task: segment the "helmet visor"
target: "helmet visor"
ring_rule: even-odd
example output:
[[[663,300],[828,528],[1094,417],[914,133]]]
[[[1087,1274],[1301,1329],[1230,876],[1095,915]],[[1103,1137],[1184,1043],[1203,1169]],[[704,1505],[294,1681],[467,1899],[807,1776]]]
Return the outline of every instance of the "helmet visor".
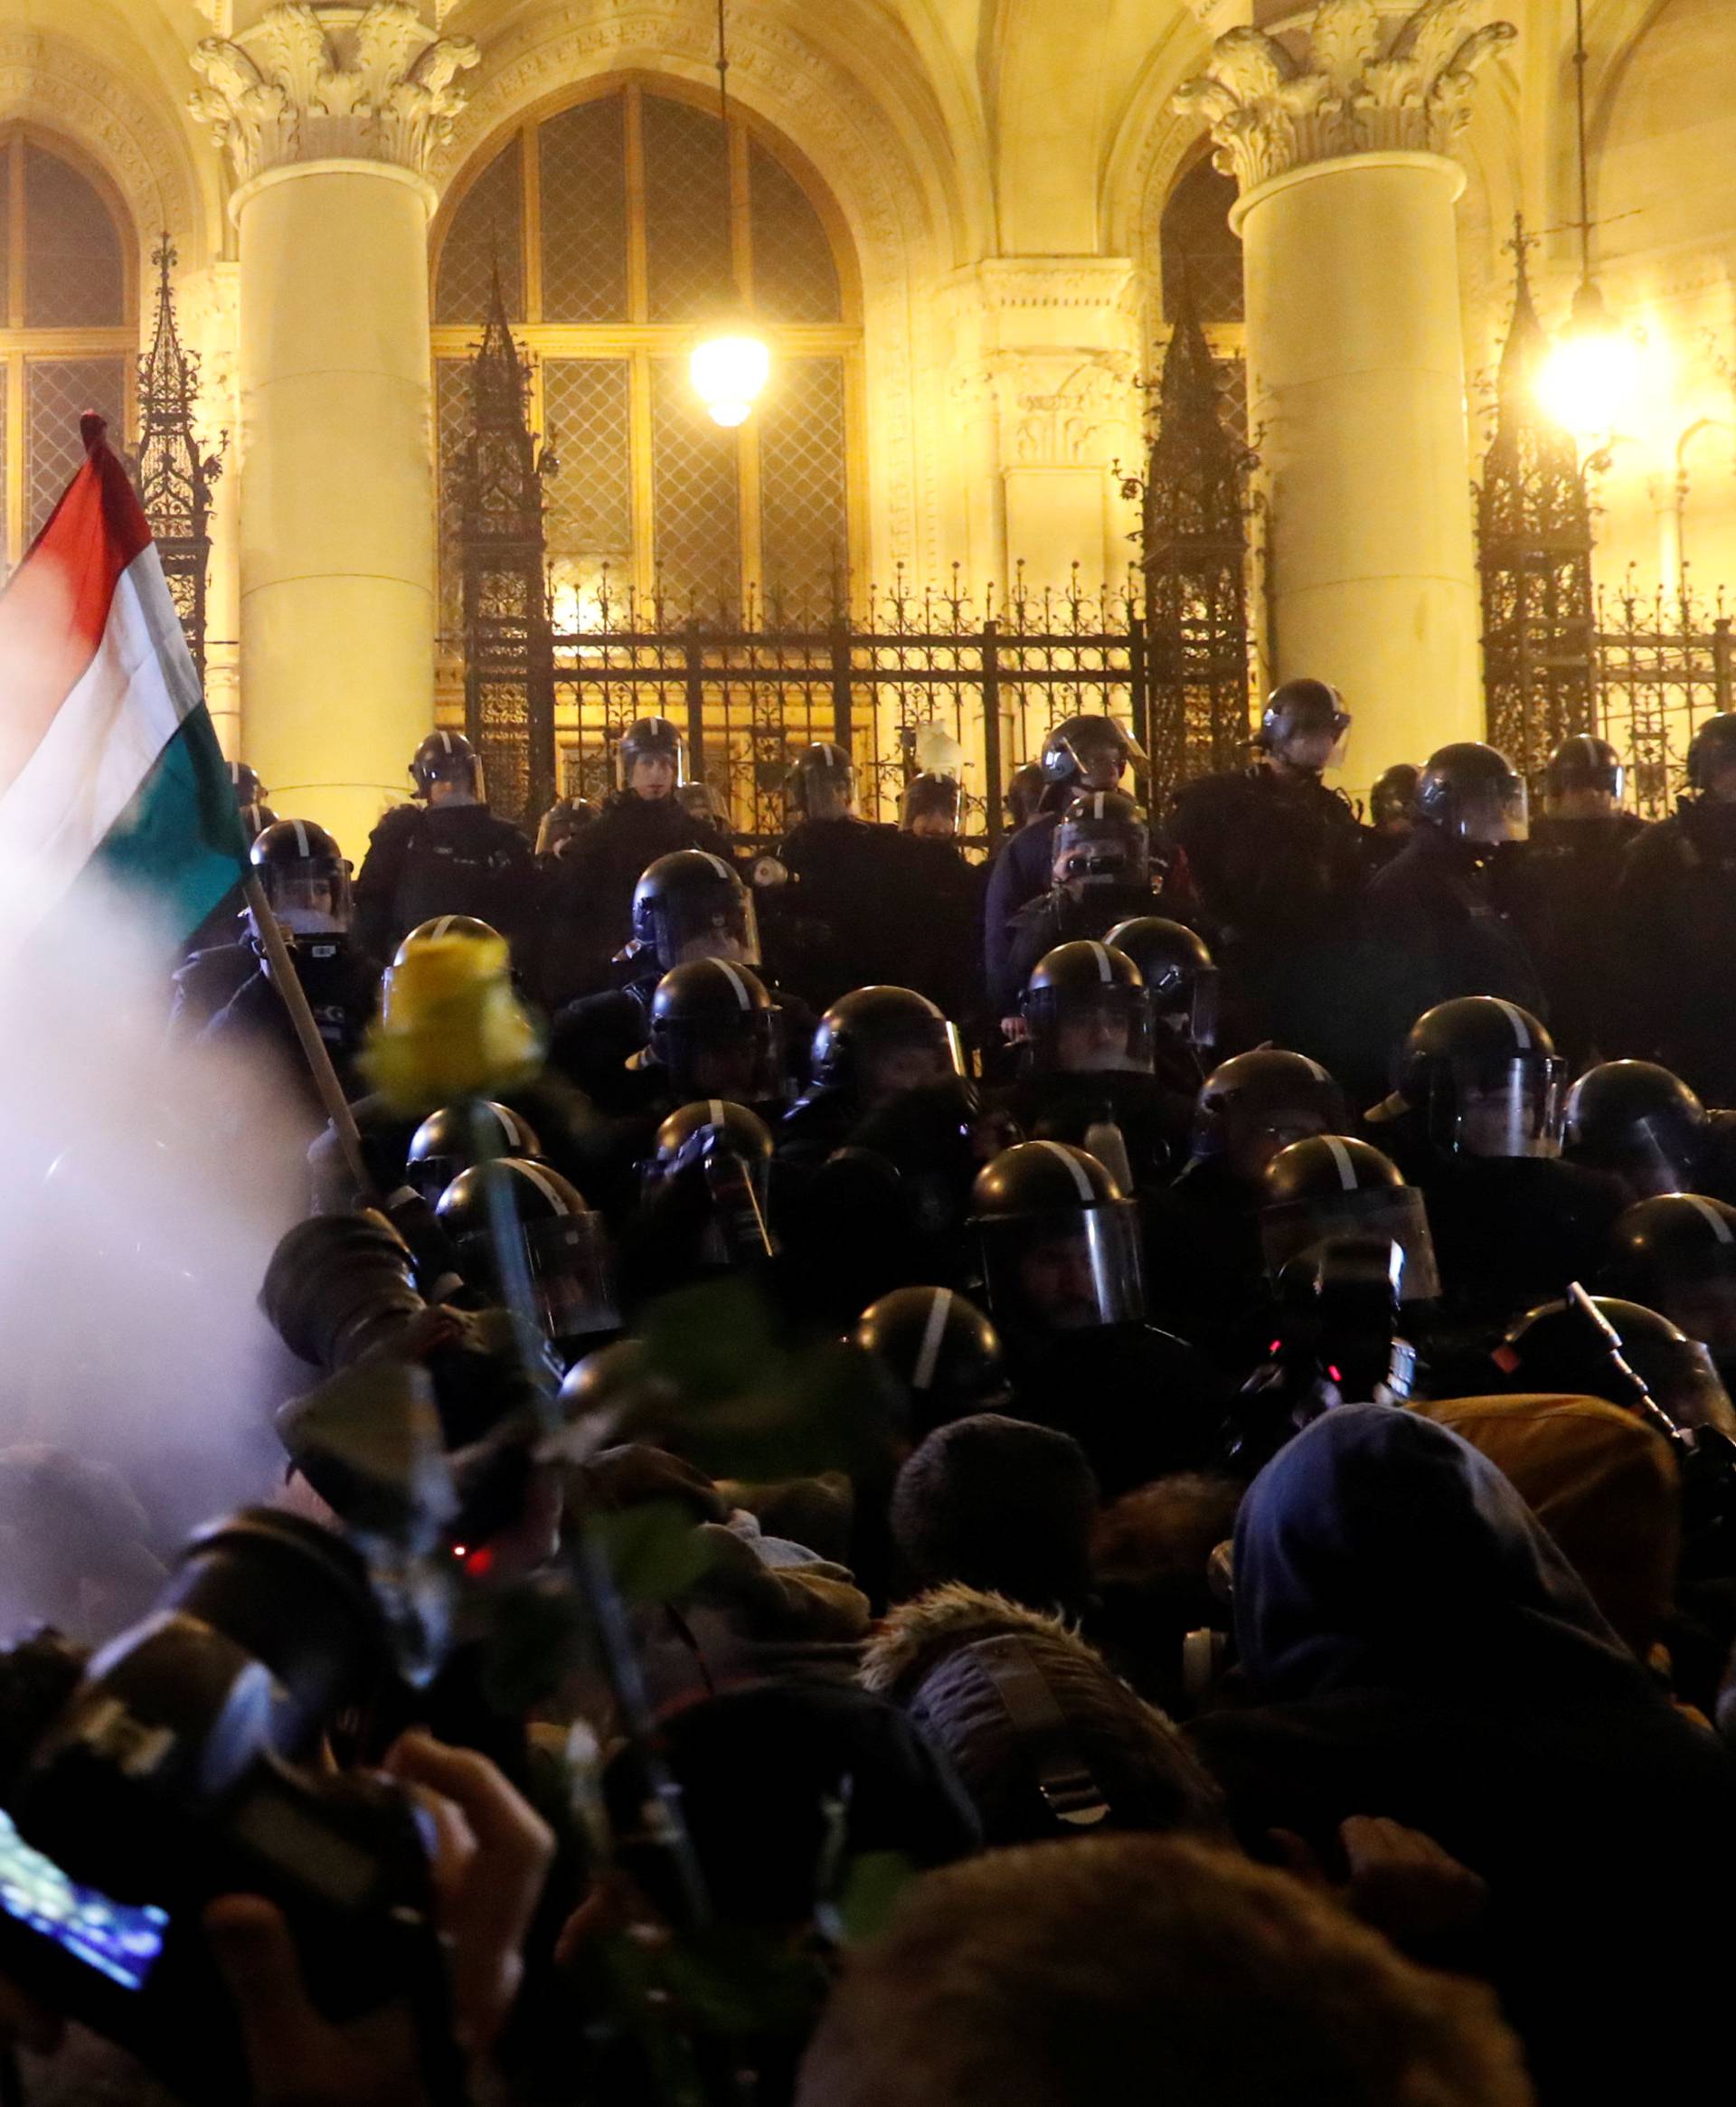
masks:
[[[1081,1074],[1152,1071],[1153,1054],[1150,1002],[1144,988],[1114,986],[1068,994],[1043,988],[1026,998],[1025,1007],[1033,1068],[1039,1073]]]
[[[1515,774],[1498,781],[1469,787],[1459,795],[1452,831],[1463,841],[1487,846],[1524,842],[1529,838],[1529,803],[1526,784]]]
[[[1219,977],[1215,967],[1194,971],[1151,991],[1155,1018],[1199,1053],[1208,1051],[1216,1044],[1220,1009]]]
[[[712,1022],[691,1021],[653,1024],[651,1050],[665,1069],[677,1095],[685,1101],[714,1098],[746,1103],[763,1102],[783,1095],[786,1076],[782,1012],[769,1009]]]
[[[1456,1080],[1450,1145],[1465,1155],[1494,1158],[1560,1156],[1564,1063],[1559,1059],[1515,1056],[1500,1073],[1492,1076],[1486,1071]]]
[[[1309,713],[1279,723],[1271,742],[1274,752],[1293,765],[1315,771],[1342,767],[1346,756],[1352,719],[1345,711]]]
[[[1087,887],[1138,885],[1146,882],[1149,873],[1149,844],[1146,827],[1136,823],[1118,823],[1110,827],[1090,820],[1076,823],[1064,822],[1056,829],[1054,867],[1062,883],[1077,883]]]
[[[1706,1428],[1736,1441],[1736,1409],[1705,1345],[1695,1339],[1668,1340],[1623,1340],[1622,1356],[1645,1383],[1654,1400],[1678,1428]]]
[[[619,1328],[620,1318],[609,1243],[602,1217],[593,1212],[562,1216],[528,1225],[525,1232],[533,1299],[540,1322],[552,1343],[585,1339],[595,1333]]]
[[[672,729],[667,736],[644,741],[623,740],[617,751],[617,785],[623,791],[655,791],[659,794],[671,796],[686,782],[684,741]]]
[[[350,929],[353,914],[351,879],[346,865],[315,873],[280,875],[266,868],[263,888],[277,917],[286,927],[297,935],[340,933]]]
[[[659,960],[665,971],[693,959],[714,959],[756,967],[762,963],[760,933],[754,900],[746,888],[726,889],[722,883],[698,896],[675,897],[656,901],[651,913],[653,939]]]
[[[1350,1237],[1373,1239],[1396,1244],[1402,1253],[1403,1267],[1399,1293],[1405,1303],[1438,1299],[1440,1284],[1422,1193],[1412,1187],[1382,1186],[1333,1194],[1264,1208],[1260,1218],[1262,1251],[1269,1273],[1275,1279],[1286,1265],[1332,1240]]]
[[[1146,1314],[1137,1204],[1126,1200],[1002,1222],[984,1222],[980,1226],[989,1304],[995,1319],[1017,1329],[1059,1332],[1137,1322]]]

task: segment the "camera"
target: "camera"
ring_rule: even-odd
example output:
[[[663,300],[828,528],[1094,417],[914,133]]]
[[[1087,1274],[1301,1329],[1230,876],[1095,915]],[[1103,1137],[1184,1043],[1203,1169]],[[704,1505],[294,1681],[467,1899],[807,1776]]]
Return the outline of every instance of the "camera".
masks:
[[[1240,1469],[1257,1470],[1297,1432],[1322,1413],[1346,1401],[1404,1404],[1413,1393],[1417,1365],[1416,1348],[1399,1333],[1406,1255],[1399,1242],[1382,1236],[1347,1235],[1330,1237],[1281,1266],[1275,1281],[1277,1303],[1269,1359],[1251,1375],[1233,1407],[1230,1453]]]
[[[386,1781],[321,1769],[325,1736],[344,1711],[363,1704],[394,1677],[391,1642],[361,1554],[339,1535],[292,1515],[257,1507],[210,1526],[192,1537],[152,1614],[83,1661],[48,1633],[0,1654],[0,1972],[33,1996],[127,2048],[191,2101],[234,2102],[249,2091],[239,2037],[203,1932],[203,1906],[231,1891],[263,1896],[285,1914],[314,2005],[335,2023],[404,1998],[417,2014],[433,2097],[458,2097],[444,2015],[441,1957],[432,1920],[427,1843],[414,1800]]]

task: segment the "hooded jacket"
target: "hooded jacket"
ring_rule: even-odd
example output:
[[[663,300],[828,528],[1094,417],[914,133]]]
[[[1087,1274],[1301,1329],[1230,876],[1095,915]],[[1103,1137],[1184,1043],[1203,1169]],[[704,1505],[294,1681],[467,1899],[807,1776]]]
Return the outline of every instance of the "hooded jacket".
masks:
[[[1254,1481],[1241,1510],[1235,1538],[1235,1629],[1254,1710],[1207,1716],[1188,1730],[1229,1793],[1232,1819],[1250,1842],[1281,1826],[1329,1854],[1338,1823],[1353,1812],[1384,1815],[1423,1830],[1490,1884],[1491,1975],[1527,2048],[1543,2103],[1684,2096],[1724,2053],[1722,2006],[1736,1954],[1726,1912],[1704,1908],[1736,1876],[1736,1772],[1720,1743],[1681,1716],[1620,1642],[1556,1547],[1495,1465],[1447,1429],[1391,1406],[1356,1405],[1333,1410],[1299,1434]]]

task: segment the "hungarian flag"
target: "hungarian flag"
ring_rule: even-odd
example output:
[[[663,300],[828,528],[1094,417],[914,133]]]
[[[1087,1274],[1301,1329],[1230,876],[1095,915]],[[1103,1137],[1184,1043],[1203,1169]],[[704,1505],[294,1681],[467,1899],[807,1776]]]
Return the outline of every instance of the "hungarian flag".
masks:
[[[0,597],[0,865],[5,872],[0,912],[41,922],[88,872],[138,893],[170,938],[184,940],[244,874],[248,855],[230,780],[146,517],[127,473],[107,442],[105,420],[89,413],[80,420],[87,458]]]

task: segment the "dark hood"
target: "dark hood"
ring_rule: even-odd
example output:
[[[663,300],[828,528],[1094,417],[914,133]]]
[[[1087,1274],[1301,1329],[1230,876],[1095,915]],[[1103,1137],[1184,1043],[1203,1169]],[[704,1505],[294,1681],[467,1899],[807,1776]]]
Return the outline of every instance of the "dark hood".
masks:
[[[1240,1511],[1235,1538],[1235,1619],[1242,1664],[1260,1698],[1284,1703],[1352,1688],[1501,1687],[1518,1682],[1559,1689],[1590,1677],[1639,1674],[1577,1577],[1497,1468],[1452,1431],[1396,1408],[1368,1404],[1336,1408],[1311,1424],[1256,1477]]]

